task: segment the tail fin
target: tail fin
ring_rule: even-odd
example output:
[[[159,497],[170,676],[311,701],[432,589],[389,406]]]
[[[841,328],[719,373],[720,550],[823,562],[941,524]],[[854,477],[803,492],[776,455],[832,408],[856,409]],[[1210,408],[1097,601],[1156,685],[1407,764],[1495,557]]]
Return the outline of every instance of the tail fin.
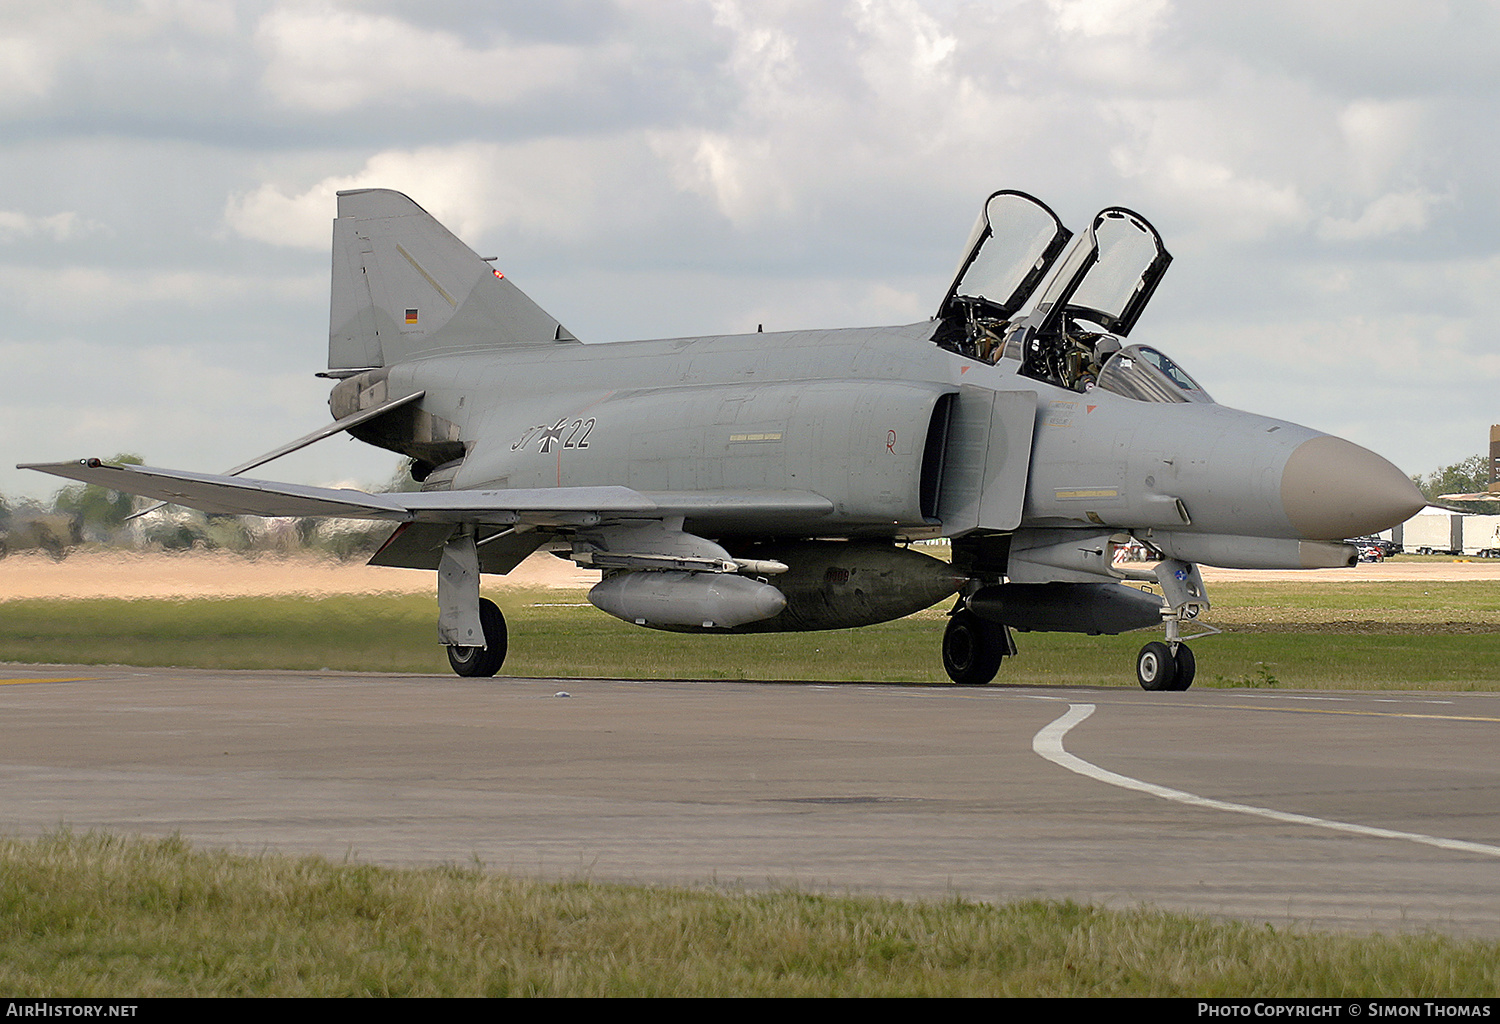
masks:
[[[333,239],[332,284],[328,369],[355,370],[386,366],[419,356],[498,347],[576,342],[576,338],[407,196],[391,190],[369,189],[339,192]]]

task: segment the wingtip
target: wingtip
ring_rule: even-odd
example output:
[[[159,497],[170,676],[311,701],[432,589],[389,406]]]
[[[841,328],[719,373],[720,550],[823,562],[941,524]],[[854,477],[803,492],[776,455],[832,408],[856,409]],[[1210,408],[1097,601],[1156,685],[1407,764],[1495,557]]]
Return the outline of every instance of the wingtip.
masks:
[[[97,468],[102,466],[111,465],[98,458],[83,458],[59,462],[37,463],[24,463],[16,464],[15,468],[48,471],[53,468],[63,466],[82,465],[91,468]]]

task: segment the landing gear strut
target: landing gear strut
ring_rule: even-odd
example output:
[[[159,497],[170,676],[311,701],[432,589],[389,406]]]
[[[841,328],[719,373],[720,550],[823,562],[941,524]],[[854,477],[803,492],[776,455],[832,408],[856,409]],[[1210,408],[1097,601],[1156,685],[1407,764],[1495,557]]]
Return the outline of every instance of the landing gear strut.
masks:
[[[1166,631],[1166,642],[1156,641],[1144,645],[1137,656],[1137,678],[1142,688],[1149,691],[1186,690],[1192,683],[1196,670],[1196,662],[1192,650],[1181,640],[1181,623],[1195,619],[1209,604],[1202,578],[1196,565],[1175,559],[1168,559],[1158,564],[1155,574],[1167,601],[1162,613]],[[1208,626],[1208,632],[1218,632]]]
[[[1015,652],[1008,627],[982,619],[962,605],[952,612],[942,640],[942,653],[945,670],[955,684],[963,686],[977,686],[989,684],[997,673],[1004,657]]]
[[[438,570],[439,640],[446,648],[450,665],[459,676],[486,677],[495,675],[505,660],[508,643],[505,621],[497,606],[479,595],[479,564],[474,528],[470,523],[458,526],[443,547]]]

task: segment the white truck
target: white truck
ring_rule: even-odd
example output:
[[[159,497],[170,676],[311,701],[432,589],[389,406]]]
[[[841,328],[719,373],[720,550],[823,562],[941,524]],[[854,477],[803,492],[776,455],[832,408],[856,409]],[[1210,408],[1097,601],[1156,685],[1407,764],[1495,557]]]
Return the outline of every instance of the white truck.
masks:
[[[1430,554],[1437,553],[1457,556],[1500,557],[1500,515],[1478,515],[1455,513],[1448,510],[1430,506],[1391,530],[1391,539],[1407,553]]]

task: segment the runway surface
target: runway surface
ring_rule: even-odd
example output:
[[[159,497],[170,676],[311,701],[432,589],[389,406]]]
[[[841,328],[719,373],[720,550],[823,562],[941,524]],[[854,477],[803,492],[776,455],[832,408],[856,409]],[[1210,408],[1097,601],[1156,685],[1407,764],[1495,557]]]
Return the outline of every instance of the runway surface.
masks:
[[[1210,691],[1158,695],[1127,689],[921,687],[782,683],[579,681],[12,665],[0,667],[0,832],[29,836],[61,825],[154,835],[178,832],[198,844],[403,864],[474,861],[523,874],[678,884],[787,885],[811,890],[1007,901],[1028,896],[1157,906],[1286,924],[1360,931],[1432,929],[1458,935],[1500,936],[1500,695]]]

